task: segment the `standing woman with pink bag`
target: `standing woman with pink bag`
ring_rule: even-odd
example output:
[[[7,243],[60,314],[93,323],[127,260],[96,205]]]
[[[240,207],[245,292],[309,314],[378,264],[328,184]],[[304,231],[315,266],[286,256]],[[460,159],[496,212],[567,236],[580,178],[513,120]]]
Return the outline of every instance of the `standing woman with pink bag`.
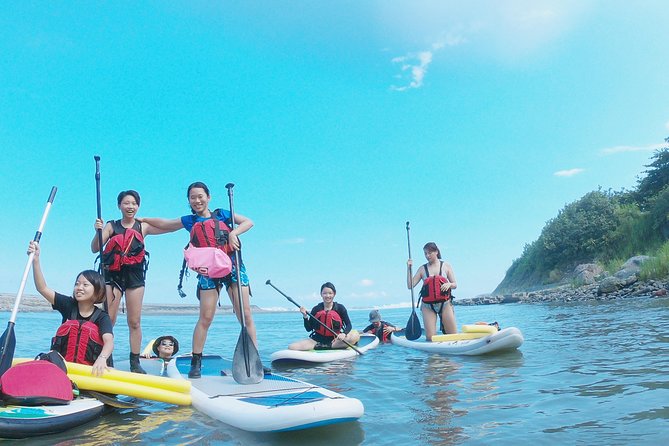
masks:
[[[199,378],[201,374],[201,359],[209,328],[213,320],[221,288],[225,286],[237,317],[241,321],[238,295],[237,276],[234,251],[239,250],[241,245],[238,236],[249,230],[254,225],[250,219],[239,214],[234,214],[234,229],[231,230],[231,212],[223,209],[209,210],[209,203],[211,199],[209,189],[203,182],[195,182],[188,187],[187,195],[192,214],[175,219],[141,218],[142,221],[164,232],[172,232],[184,228],[191,233],[191,242],[186,252],[193,252],[193,248],[215,245],[227,254],[224,259],[218,258],[210,261],[219,263],[215,265],[194,265],[189,262],[189,267],[198,272],[197,296],[200,302],[200,313],[193,335],[191,368],[189,372],[189,378]],[[243,262],[240,262],[239,271],[244,309],[246,328],[253,342],[257,345],[256,331],[251,312],[249,282]],[[223,239],[228,238],[223,246],[216,243],[197,243],[198,238],[204,234],[211,234],[214,230],[223,233]],[[230,264],[224,266],[224,263],[231,260],[231,270],[223,277],[210,277],[208,273],[215,270],[226,271],[230,269]],[[192,256],[200,260],[200,254]]]

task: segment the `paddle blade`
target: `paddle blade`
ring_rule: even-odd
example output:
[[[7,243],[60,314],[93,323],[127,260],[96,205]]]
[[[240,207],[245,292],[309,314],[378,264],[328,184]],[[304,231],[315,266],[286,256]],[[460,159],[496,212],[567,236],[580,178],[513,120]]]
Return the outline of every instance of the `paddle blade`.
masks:
[[[245,327],[243,326],[234,352],[232,368],[232,375],[234,380],[240,384],[257,384],[263,380],[264,374],[263,367],[256,347],[249,335]]]
[[[7,328],[0,339],[0,376],[2,376],[12,365],[16,342],[14,330],[14,323],[9,322]]]
[[[406,335],[406,339],[411,340],[415,340],[421,337],[422,333],[420,322],[417,315],[415,311],[412,311],[411,315],[407,323],[405,330]]]

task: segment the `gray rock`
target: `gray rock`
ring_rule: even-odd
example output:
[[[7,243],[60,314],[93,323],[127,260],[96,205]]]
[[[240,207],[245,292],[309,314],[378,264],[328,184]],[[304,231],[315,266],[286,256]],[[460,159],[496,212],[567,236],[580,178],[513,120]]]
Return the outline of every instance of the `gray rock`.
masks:
[[[581,264],[576,267],[574,271],[575,279],[577,283],[587,285],[595,283],[597,277],[601,276],[604,272],[602,267],[596,264],[592,263],[586,264]]]
[[[600,296],[604,294],[608,294],[614,292],[623,287],[625,282],[617,277],[612,276],[604,279],[600,282],[598,287],[597,294]]]

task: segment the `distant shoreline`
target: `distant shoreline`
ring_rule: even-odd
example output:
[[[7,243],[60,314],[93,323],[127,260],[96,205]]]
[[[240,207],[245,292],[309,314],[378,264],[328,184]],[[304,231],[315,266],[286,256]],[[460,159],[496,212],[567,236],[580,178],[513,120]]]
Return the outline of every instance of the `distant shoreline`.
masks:
[[[175,315],[184,314],[199,314],[199,305],[179,304],[157,304],[145,303],[142,308],[142,314],[163,314],[167,315],[171,314]],[[54,311],[49,303],[42,296],[28,295],[23,295],[19,307],[19,312],[47,312]],[[11,312],[14,306],[16,295],[5,293],[0,293],[0,312]],[[281,310],[277,309],[267,310],[251,304],[251,309],[253,313],[264,313],[287,312],[290,310]],[[233,307],[230,305],[222,305],[217,307],[217,313],[229,314],[233,314]]]

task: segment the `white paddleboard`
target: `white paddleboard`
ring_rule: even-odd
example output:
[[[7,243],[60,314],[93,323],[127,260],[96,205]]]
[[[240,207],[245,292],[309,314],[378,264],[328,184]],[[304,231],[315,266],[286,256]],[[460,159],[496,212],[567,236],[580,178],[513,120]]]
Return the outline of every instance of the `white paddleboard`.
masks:
[[[38,406],[16,406],[12,405],[0,407],[0,438],[23,438],[62,432],[91,421],[106,413],[107,408],[103,403],[94,398],[88,397],[78,397],[66,405]]]
[[[355,357],[360,355],[353,349],[349,347],[343,349],[333,349],[313,350],[303,351],[286,349],[275,352],[270,356],[270,360],[274,363],[283,364],[300,362],[311,363],[323,363]],[[359,342],[355,347],[363,353],[378,346],[379,342],[378,338],[372,334],[361,334]]]
[[[517,349],[524,341],[523,335],[519,329],[514,327],[510,327],[501,330],[493,334],[476,339],[471,339],[455,340],[439,342],[428,342],[423,338],[412,341],[408,340],[403,336],[391,335],[391,340],[393,344],[405,347],[431,352],[455,355],[478,355],[507,350]]]
[[[202,359],[202,378],[190,380],[192,384],[191,393],[194,407],[209,416],[229,425],[246,431],[259,432],[274,432],[304,429],[320,426],[357,420],[364,412],[364,407],[358,399],[348,397],[315,385],[268,372],[260,383],[244,385],[236,383],[232,376],[232,362],[217,356],[204,355]],[[167,375],[173,378],[187,379],[191,356],[180,356],[167,363]]]

